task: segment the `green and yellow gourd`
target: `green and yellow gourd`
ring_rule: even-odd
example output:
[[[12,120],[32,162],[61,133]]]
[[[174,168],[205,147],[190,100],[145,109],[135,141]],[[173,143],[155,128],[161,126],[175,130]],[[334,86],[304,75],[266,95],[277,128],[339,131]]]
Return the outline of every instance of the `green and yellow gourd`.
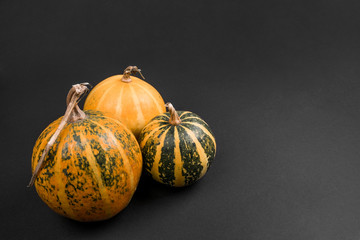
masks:
[[[84,84],[78,84],[73,86],[68,95],[67,102],[68,106],[65,115],[52,123],[42,132],[35,145],[32,157],[32,164],[33,176],[29,186],[34,183],[39,196],[52,210],[66,217],[79,221],[96,221],[103,220],[113,217],[128,205],[136,189],[140,178],[142,167],[142,158],[139,146],[134,136],[129,129],[117,120],[104,116],[101,112],[93,111],[81,111],[76,102],[88,90]]]
[[[141,132],[139,138],[140,145],[143,155],[144,167],[152,176],[155,180],[161,183],[172,186],[179,187],[190,185],[203,177],[208,170],[214,159],[216,150],[216,142],[208,124],[197,115],[188,111],[178,111],[177,113],[171,103],[166,103],[169,112],[157,116],[148,123]]]

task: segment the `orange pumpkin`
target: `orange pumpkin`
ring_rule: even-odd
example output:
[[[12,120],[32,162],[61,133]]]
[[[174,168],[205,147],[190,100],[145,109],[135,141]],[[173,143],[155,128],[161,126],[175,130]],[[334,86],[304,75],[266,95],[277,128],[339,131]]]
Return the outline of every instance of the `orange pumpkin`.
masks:
[[[144,126],[154,117],[165,112],[165,104],[163,99],[157,90],[149,84],[138,78],[130,75],[133,73],[142,71],[135,66],[128,66],[125,70],[123,75],[118,75],[112,76],[104,80],[94,87],[85,101],[84,110],[97,110],[120,121],[128,127],[134,134],[137,137]]]
[[[75,220],[84,222],[105,220],[114,216],[127,206],[135,191],[140,178],[142,167],[142,158],[139,146],[131,131],[118,121],[108,117],[97,111],[81,111],[77,104],[80,97],[87,89],[84,84],[76,84],[70,91],[68,97],[68,106],[65,115],[52,123],[42,132],[35,145],[32,157],[32,164],[33,176],[29,185],[35,184],[36,190],[41,199],[56,213]]]

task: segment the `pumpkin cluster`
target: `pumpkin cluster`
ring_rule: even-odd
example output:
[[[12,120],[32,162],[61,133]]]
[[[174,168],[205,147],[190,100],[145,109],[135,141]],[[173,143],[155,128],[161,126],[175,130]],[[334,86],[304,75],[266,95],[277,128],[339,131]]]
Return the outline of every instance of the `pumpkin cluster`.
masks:
[[[77,105],[80,99],[89,91],[87,83],[73,85],[66,98],[67,108],[64,116],[54,121],[41,133],[34,146],[32,157],[32,176],[29,186],[35,185],[36,190],[41,199],[53,210],[59,214],[72,219],[83,222],[104,220],[113,217],[127,206],[136,190],[143,168],[156,181],[174,187],[181,187],[191,185],[204,176],[214,159],[216,150],[216,144],[215,139],[208,124],[196,114],[188,111],[176,111],[171,103],[166,104],[157,90],[146,82],[132,75],[137,72],[143,77],[140,69],[135,66],[130,66],[125,69],[124,74],[110,77],[104,80],[94,87],[86,99],[83,111]]]

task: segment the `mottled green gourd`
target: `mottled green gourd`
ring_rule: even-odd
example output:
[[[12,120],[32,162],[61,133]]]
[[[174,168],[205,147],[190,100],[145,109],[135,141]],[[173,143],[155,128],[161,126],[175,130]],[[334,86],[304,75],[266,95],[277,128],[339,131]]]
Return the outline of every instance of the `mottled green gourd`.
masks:
[[[54,211],[66,217],[79,221],[99,221],[113,217],[128,205],[136,189],[140,178],[142,167],[142,158],[139,146],[135,137],[130,130],[118,121],[108,117],[97,111],[82,111],[77,105],[78,99],[88,90],[84,84],[78,84],[73,86],[68,95],[67,102],[68,106],[65,115],[52,123],[42,132],[34,147],[32,158],[32,164],[33,176],[29,185],[35,184],[36,190],[41,199]]]
[[[216,144],[214,136],[207,123],[194,113],[187,111],[176,111],[170,102],[166,104],[169,112],[157,116],[148,123],[141,132],[139,138],[140,146],[143,155],[144,167],[152,176],[157,181],[164,184],[176,187],[180,187],[190,185],[203,177],[208,170],[214,159],[216,151]]]

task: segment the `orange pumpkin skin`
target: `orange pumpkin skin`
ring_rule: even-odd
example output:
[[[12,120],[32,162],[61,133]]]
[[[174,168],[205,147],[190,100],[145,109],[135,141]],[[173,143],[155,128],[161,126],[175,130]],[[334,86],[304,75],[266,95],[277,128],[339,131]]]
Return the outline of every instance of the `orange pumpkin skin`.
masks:
[[[72,219],[83,222],[104,220],[113,217],[128,205],[135,191],[139,181],[142,169],[142,158],[139,146],[132,132],[117,120],[107,117],[96,111],[85,111],[87,118],[71,123],[67,123],[47,155],[44,164],[35,181],[36,190],[41,199],[53,210],[59,214]],[[60,118],[48,126],[40,135],[34,147],[32,159],[32,170],[34,170],[47,143],[57,128],[62,118]]]
[[[143,127],[154,117],[165,112],[164,100],[163,99],[156,89],[146,82],[134,76],[130,76],[131,80],[130,82],[126,82],[122,81],[123,75],[115,75],[104,80],[94,87],[86,99],[84,106],[84,110],[97,110],[120,121],[128,127],[133,132],[136,137],[138,137]]]

